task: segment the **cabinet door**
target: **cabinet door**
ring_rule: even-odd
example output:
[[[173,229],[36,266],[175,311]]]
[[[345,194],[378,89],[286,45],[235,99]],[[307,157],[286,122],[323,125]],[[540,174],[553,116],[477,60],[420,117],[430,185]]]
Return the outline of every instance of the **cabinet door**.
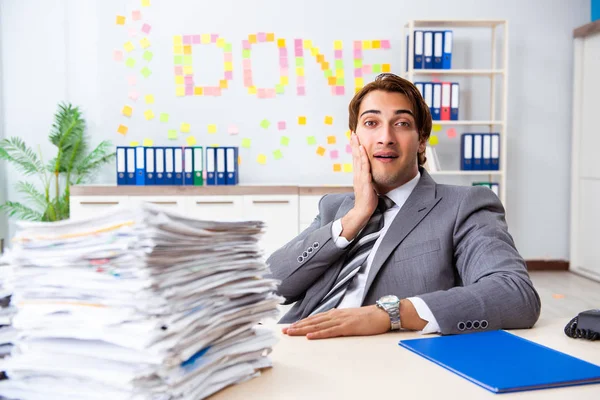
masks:
[[[260,243],[266,258],[273,252],[294,238],[298,233],[298,195],[244,195],[244,219],[251,220],[259,220],[265,222],[266,226],[265,231]]]
[[[81,219],[96,215],[114,206],[128,204],[129,201],[127,196],[70,196],[70,219]]]
[[[244,219],[242,210],[243,196],[227,195],[229,196],[192,196],[188,198],[188,203],[186,207],[186,214],[192,217],[204,220],[221,221],[239,221]]]
[[[299,199],[299,233],[306,229],[309,225],[310,226],[318,214],[319,213],[318,206],[320,199],[324,196],[320,195],[301,195]]]
[[[158,205],[167,209],[173,210],[177,211],[181,213],[185,213],[185,198],[182,196],[130,196],[130,204],[134,205],[142,202],[146,202]]]

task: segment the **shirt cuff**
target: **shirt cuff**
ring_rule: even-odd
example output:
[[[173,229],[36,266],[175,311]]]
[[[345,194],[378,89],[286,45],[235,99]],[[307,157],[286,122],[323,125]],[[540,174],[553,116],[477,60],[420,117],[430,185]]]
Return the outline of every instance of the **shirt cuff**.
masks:
[[[424,320],[428,321],[427,325],[420,332],[421,334],[438,333],[440,332],[439,324],[438,323],[430,309],[425,302],[425,301],[418,297],[411,297],[407,298],[413,305],[419,317]]]
[[[351,242],[352,241],[348,241],[345,237],[340,236],[341,233],[343,229],[341,221],[341,219],[337,219],[339,220],[335,220],[332,224],[332,237],[336,246],[337,247],[341,249],[346,248]]]

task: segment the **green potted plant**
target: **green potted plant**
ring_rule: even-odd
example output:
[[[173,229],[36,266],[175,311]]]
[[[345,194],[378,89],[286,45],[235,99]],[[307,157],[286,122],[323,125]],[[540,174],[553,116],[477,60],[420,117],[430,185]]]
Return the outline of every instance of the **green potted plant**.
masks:
[[[23,220],[42,221],[57,221],[69,218],[70,185],[86,183],[100,167],[112,161],[115,155],[112,144],[108,141],[103,141],[94,149],[88,152],[89,146],[85,122],[78,107],[74,107],[69,103],[61,103],[58,107],[49,137],[50,142],[57,148],[57,155],[48,162],[44,162],[41,151],[36,152],[21,139],[17,137],[11,137],[0,141],[0,158],[12,163],[25,176],[35,175],[41,183],[42,191],[34,184],[27,181],[19,181],[15,186],[17,191],[24,194],[29,201],[28,205],[10,201],[0,205],[0,211],[4,212],[11,217],[16,217]]]

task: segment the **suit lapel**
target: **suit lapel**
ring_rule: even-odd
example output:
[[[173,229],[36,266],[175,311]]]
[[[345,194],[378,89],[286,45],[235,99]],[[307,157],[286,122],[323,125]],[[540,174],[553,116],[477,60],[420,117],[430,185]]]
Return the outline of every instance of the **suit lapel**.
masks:
[[[426,216],[437,204],[442,198],[435,198],[435,182],[425,170],[420,168],[421,176],[419,182],[405,203],[392,222],[389,228],[381,242],[372,262],[363,295],[363,301],[379,271],[394,250],[406,237]]]

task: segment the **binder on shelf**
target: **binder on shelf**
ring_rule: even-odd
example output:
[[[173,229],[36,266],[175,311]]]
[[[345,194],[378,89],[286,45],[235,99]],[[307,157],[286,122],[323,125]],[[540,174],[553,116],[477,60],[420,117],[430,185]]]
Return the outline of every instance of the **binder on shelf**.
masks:
[[[451,86],[451,100],[450,104],[451,109],[450,116],[450,120],[458,120],[459,118],[459,94],[460,96],[459,87],[459,83],[452,83]]]
[[[473,134],[461,134],[461,170],[473,170]]]
[[[146,165],[145,174],[145,185],[156,185],[155,162],[155,147],[145,147],[145,167]]]
[[[145,185],[145,154],[144,147],[140,146],[135,148],[136,152],[136,172],[135,185],[140,186]]]
[[[452,59],[452,50],[453,32],[447,29],[444,33],[443,53],[442,64],[442,69],[451,69]]]
[[[183,185],[189,185],[194,186],[194,172],[193,174],[194,167],[193,156],[194,158],[193,152],[194,154],[193,148],[189,147],[186,147],[182,150],[184,151],[183,160],[184,165],[183,168]]]
[[[206,185],[217,185],[216,176],[216,169],[215,171],[216,161],[215,159],[216,155],[216,147],[206,147]]]
[[[433,69],[433,31],[424,31],[424,48],[423,52],[424,54],[423,69]]]
[[[482,169],[485,170],[491,170],[491,134],[484,134],[482,135],[483,139],[482,164]]]
[[[237,185],[239,182],[238,159],[238,147],[226,147],[226,166],[225,164],[226,171],[226,185]]]
[[[177,146],[174,150],[174,176],[173,185],[183,185],[183,148]]]
[[[136,185],[136,152],[135,147],[126,147],[126,159],[127,163],[126,182],[127,185]]]
[[[117,147],[116,152],[116,167],[117,185],[127,185],[126,170],[126,147]]]
[[[451,119],[451,82],[442,82],[441,87],[442,85],[441,92],[441,108],[440,119],[446,121]]]
[[[473,134],[473,170],[483,170],[482,156],[482,152],[483,148],[482,143],[482,134]]]
[[[423,98],[424,98],[424,92],[423,87],[424,83],[422,82],[414,82],[415,86],[420,93]]]
[[[443,59],[443,45],[444,31],[434,31],[433,34],[433,61],[432,65],[433,69],[442,69]]]
[[[426,104],[429,108],[430,112],[433,116],[433,109],[432,111],[433,103],[433,88],[432,83],[425,83],[423,84],[425,96],[424,94],[424,100]]]
[[[165,185],[175,185],[174,170],[174,148],[170,147],[166,147],[165,150]]]
[[[226,162],[225,153],[225,148],[221,147],[217,147],[216,150],[216,185],[226,185],[226,171],[225,166]]]
[[[155,185],[166,185],[165,164],[165,149],[162,147],[156,147],[155,150]]]
[[[193,184],[196,186],[201,186],[204,184],[203,171],[203,164],[204,160],[203,153],[203,147],[199,146],[197,147],[193,147],[194,152],[193,159],[194,157],[193,180]]]
[[[499,168],[500,146],[500,137],[498,133],[495,133],[491,134],[491,170],[495,170],[497,171],[501,168]]]
[[[424,68],[423,64],[424,40],[423,41],[424,31],[418,30],[414,32],[414,52],[413,69],[422,69]]]
[[[433,99],[432,116],[432,120],[436,120],[434,121],[440,120],[441,98],[441,91],[442,87],[441,83],[433,83]]]

